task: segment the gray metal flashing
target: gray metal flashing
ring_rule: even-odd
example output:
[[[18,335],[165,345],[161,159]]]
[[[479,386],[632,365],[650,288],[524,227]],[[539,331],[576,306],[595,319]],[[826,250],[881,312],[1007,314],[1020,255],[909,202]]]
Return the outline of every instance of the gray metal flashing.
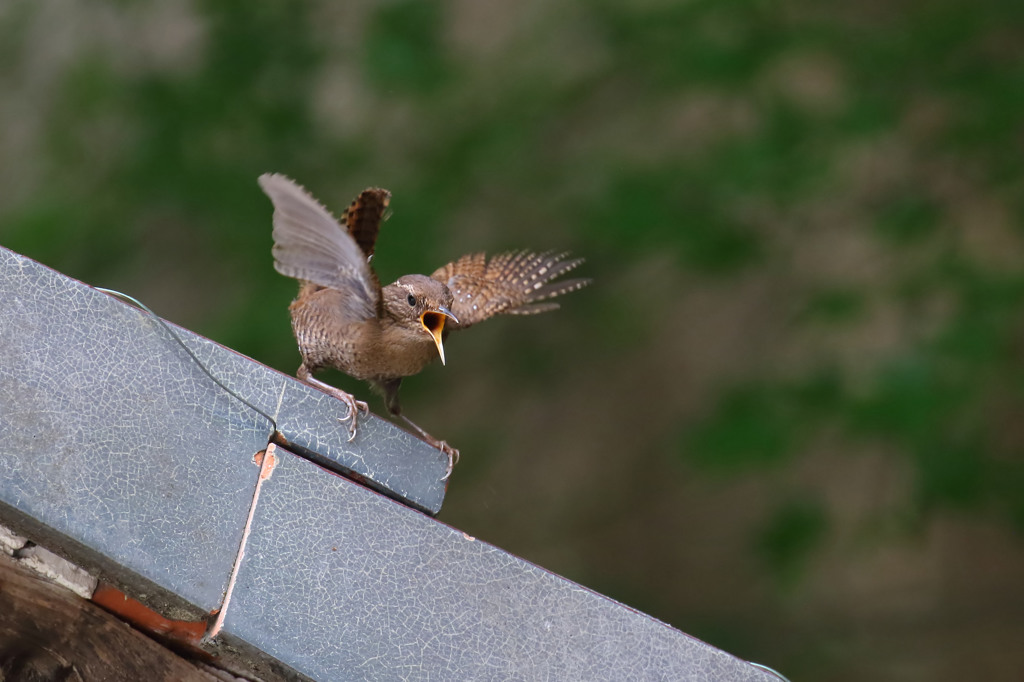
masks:
[[[276,465],[263,490],[232,601],[220,636],[231,645],[287,662],[310,680],[693,680],[773,680],[773,676],[651,618],[337,476],[327,475],[309,462],[278,447]]]
[[[390,423],[372,416],[362,419],[358,437],[349,444],[336,399],[185,330],[176,330],[183,342],[220,381],[277,420],[282,447],[269,448],[275,460],[256,463],[274,431],[266,420],[212,381],[150,315],[0,247],[0,523],[62,555],[169,618],[214,621],[205,644],[209,650],[268,679],[721,680],[773,680],[777,678],[666,625],[432,519],[443,501],[446,457]]]

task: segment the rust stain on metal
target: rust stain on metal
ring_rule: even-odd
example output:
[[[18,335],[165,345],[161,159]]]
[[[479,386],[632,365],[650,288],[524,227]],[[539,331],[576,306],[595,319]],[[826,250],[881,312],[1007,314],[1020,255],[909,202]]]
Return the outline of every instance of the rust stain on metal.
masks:
[[[106,584],[100,584],[93,594],[92,601],[102,608],[112,613],[137,628],[159,639],[165,640],[204,658],[211,659],[209,655],[198,646],[208,626],[207,621],[185,621],[168,619],[136,600],[129,597],[113,586]]]
[[[261,462],[260,480],[264,481],[269,479],[277,465],[278,459],[274,452],[275,448],[274,444],[270,444],[265,452],[263,459]]]
[[[258,479],[262,482],[270,478],[278,462],[278,458],[275,453],[276,447],[272,442],[266,449],[258,452],[253,457],[253,463],[262,468]]]

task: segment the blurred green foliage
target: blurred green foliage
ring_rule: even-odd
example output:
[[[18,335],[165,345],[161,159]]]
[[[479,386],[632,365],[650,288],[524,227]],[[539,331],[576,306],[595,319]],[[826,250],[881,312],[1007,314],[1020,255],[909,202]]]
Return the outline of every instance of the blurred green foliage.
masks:
[[[364,64],[368,78],[382,90],[429,95],[443,85],[449,70],[444,63],[441,32],[443,19],[439,2],[406,1],[383,5],[371,17]]]
[[[757,544],[763,559],[777,580],[785,585],[792,586],[802,577],[806,562],[814,555],[815,550],[827,536],[828,524],[827,513],[819,502],[794,498],[775,510],[758,535]]]

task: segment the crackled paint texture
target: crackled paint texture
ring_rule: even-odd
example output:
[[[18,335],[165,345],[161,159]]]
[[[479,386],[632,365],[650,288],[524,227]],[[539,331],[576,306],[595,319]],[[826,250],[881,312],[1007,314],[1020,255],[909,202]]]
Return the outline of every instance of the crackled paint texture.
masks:
[[[274,418],[291,447],[320,464],[341,472],[354,474],[376,489],[431,513],[440,511],[445,491],[444,477],[448,459],[436,449],[375,415],[360,415],[357,435],[350,444],[348,423],[338,418],[346,415],[346,409],[340,401],[281,373],[254,362],[250,359],[176,326],[178,332],[196,355],[220,381]],[[265,419],[259,418],[260,423],[269,429]]]
[[[0,519],[31,530],[34,539],[111,578],[143,600],[162,589],[163,616],[200,618],[219,607],[236,558],[260,469],[252,461],[271,435],[268,421],[215,385],[152,318],[121,302],[0,247]],[[252,517],[251,532],[217,643],[231,644],[257,660],[316,679],[769,680],[774,677],[663,624],[448,527],[415,510],[332,473],[280,447],[276,470],[264,483]],[[220,380],[275,417],[288,441],[317,452],[316,461],[372,479],[374,485],[433,512],[443,500],[444,456],[378,418],[363,419],[358,438],[348,445],[346,425],[337,421],[338,401],[182,329],[183,341]]]
[[[306,461],[280,449],[274,477],[265,485],[223,633],[231,641],[262,650],[314,679],[523,680],[775,680],[770,675],[640,613],[619,604],[338,477],[328,476]]]
[[[138,311],[33,262],[0,249],[0,439],[0,501],[54,533],[38,542],[82,550],[75,562],[100,566],[120,582],[147,591],[139,576],[157,585],[203,613],[217,607],[231,565],[257,472],[243,465],[266,440],[266,428],[252,413],[209,383],[176,345],[161,341],[154,323]]]
[[[111,578],[144,594],[152,583],[199,613],[217,608],[234,558],[258,471],[251,463],[252,455],[265,447],[272,427],[264,419],[213,383],[153,319],[129,305],[0,247],[0,463],[0,516],[10,516],[12,525],[31,524],[36,540],[71,554],[78,563],[104,570]],[[321,460],[353,471],[424,508],[437,511],[443,498],[445,461],[436,450],[377,418],[364,419],[359,439],[346,444],[347,428],[337,420],[338,401],[183,329],[179,335],[220,380],[275,417],[289,440],[321,451]]]

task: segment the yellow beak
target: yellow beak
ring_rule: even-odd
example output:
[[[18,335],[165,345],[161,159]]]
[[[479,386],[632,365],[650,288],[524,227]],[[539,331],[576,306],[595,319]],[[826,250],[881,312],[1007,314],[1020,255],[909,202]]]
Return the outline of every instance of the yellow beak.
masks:
[[[428,333],[432,336],[438,351],[442,364],[445,364],[445,357],[442,338],[442,333],[444,328],[446,317],[450,317],[458,324],[458,320],[445,306],[438,306],[437,311],[426,311],[420,317],[421,324]]]

